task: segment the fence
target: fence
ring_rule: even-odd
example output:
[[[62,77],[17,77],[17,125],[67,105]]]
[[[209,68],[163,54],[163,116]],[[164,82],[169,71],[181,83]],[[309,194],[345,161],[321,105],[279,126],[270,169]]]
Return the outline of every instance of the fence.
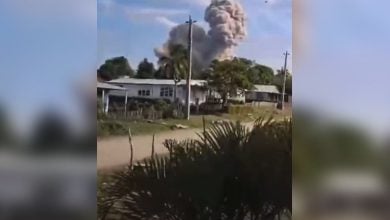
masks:
[[[107,114],[107,118],[117,120],[155,120],[162,119],[163,117],[163,113],[162,111],[158,111],[151,109],[141,109],[134,111],[127,111],[126,112],[124,108],[115,108],[117,109],[108,112]]]

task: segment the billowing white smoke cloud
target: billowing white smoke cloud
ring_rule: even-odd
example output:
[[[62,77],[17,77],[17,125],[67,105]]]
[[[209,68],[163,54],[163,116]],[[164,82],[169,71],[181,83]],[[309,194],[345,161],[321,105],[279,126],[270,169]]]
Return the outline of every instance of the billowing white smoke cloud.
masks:
[[[213,44],[216,44],[217,47],[215,53],[217,59],[230,59],[234,55],[233,48],[238,45],[239,41],[243,40],[246,35],[245,21],[245,17],[244,10],[238,2],[231,0],[226,0],[222,1],[214,0],[211,4],[206,10],[205,15],[205,20],[209,23],[210,27],[209,35]]]
[[[239,43],[246,36],[245,17],[244,11],[240,4],[235,0],[213,0],[207,8],[205,12],[205,21],[209,23],[210,29],[208,33],[201,27],[195,24],[193,26],[193,61],[195,70],[199,70],[208,66],[212,60],[216,59],[221,60],[234,58],[234,49]],[[168,41],[160,48],[155,49],[155,53],[157,57],[168,56],[173,45],[179,44],[187,47],[188,35],[188,24],[182,24],[173,28],[170,32]]]

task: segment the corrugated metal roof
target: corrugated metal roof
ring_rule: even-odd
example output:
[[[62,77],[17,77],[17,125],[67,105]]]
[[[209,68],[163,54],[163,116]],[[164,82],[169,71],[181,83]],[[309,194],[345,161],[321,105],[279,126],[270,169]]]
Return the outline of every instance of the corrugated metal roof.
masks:
[[[115,79],[108,82],[108,83],[117,84],[132,84],[151,85],[174,85],[174,81],[171,79],[145,79],[127,78],[118,78],[120,79]],[[201,86],[206,84],[206,81],[204,80],[191,80],[191,85],[196,85]],[[177,84],[180,85],[184,85],[186,84],[186,80],[182,80]]]
[[[126,90],[125,88],[113,85],[106,83],[101,82],[97,82],[97,88],[103,89],[116,90]]]
[[[251,91],[261,92],[270,93],[280,93],[277,87],[278,86],[272,85],[254,85],[255,88]]]

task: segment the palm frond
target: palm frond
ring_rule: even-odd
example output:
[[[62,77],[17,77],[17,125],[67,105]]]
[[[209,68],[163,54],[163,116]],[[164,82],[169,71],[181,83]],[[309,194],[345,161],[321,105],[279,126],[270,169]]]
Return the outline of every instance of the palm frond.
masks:
[[[243,125],[238,122],[221,122],[223,123],[213,125],[209,128],[207,132],[199,136],[201,140],[201,145],[203,148],[212,150],[216,153],[222,153],[233,152],[238,149],[245,145],[248,140],[249,136],[249,129]]]
[[[177,219],[184,220],[207,219],[211,220],[228,219],[236,220],[273,218],[281,214],[291,212],[291,141],[291,120],[276,121],[271,118],[259,118],[251,130],[237,122],[226,122],[212,126],[199,136],[199,140],[187,140],[183,141],[167,140],[163,144],[168,150],[169,154],[165,156],[157,156],[138,163],[132,168],[115,174],[99,200],[99,216],[103,219],[150,219]]]

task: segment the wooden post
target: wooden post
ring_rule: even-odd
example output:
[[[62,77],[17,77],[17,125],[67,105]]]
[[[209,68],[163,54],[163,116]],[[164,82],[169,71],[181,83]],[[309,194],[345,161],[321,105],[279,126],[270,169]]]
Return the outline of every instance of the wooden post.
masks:
[[[110,97],[108,93],[107,92],[106,99],[106,104],[105,109],[105,113],[108,114],[109,106],[109,97]]]
[[[155,143],[154,145],[155,141],[155,134],[153,134],[152,139],[152,147],[151,156],[152,160],[154,160],[155,150]]]
[[[286,81],[287,73],[287,59],[288,55],[290,55],[287,50],[284,54],[285,56],[285,60],[284,67],[282,71],[283,75],[283,84],[282,91],[281,110],[284,110],[285,94]]]
[[[188,69],[186,87],[186,119],[189,120],[190,120],[190,105],[191,89],[192,61],[192,35],[193,29],[192,31],[193,25],[193,23],[197,22],[194,20],[192,20],[191,16],[189,16],[189,20],[185,23],[188,23],[189,25],[188,40]]]
[[[129,163],[130,169],[131,169],[133,165],[133,154],[134,154],[133,150],[132,137],[131,130],[129,127],[128,132],[129,139],[130,151],[130,162],[129,160],[130,165]]]
[[[128,96],[128,92],[126,89],[125,96],[125,110],[124,111],[125,115],[125,119],[127,119],[127,102]]]
[[[102,108],[104,114],[105,112],[105,91],[106,90],[102,89],[102,98],[101,96],[102,102]]]
[[[203,126],[203,133],[205,137],[206,131],[206,127],[205,116],[202,116]]]
[[[196,98],[195,101],[196,107],[196,111],[198,115],[199,113],[199,106],[200,108],[199,103],[199,98]]]

